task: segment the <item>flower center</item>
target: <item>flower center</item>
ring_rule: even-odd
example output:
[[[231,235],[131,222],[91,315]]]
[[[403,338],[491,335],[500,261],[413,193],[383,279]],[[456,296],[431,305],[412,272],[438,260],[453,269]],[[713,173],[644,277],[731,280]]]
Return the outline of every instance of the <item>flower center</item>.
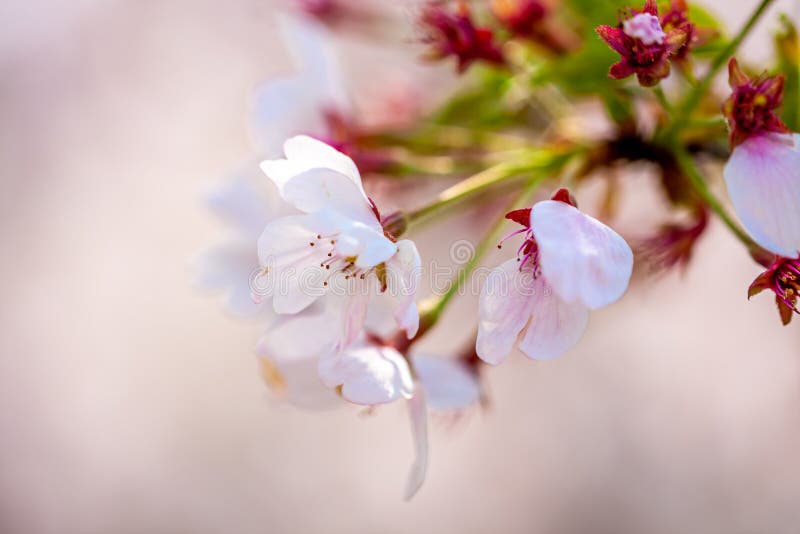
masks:
[[[643,44],[648,46],[656,44],[663,44],[664,40],[666,36],[660,24],[658,17],[648,13],[639,13],[623,22],[623,32],[630,37],[638,40]]]
[[[800,311],[797,306],[797,300],[800,295],[800,260],[786,260],[777,269],[773,278],[774,282],[773,290],[781,301],[782,301],[794,311],[799,314]]]
[[[517,251],[517,259],[520,271],[527,266],[533,269],[534,278],[538,275],[539,265],[539,260],[538,245],[530,227],[526,227],[515,231],[502,238],[497,248],[502,248],[502,244],[507,240],[512,237],[520,234],[524,234],[525,238],[522,244]]]
[[[375,267],[356,267],[355,263],[358,258],[357,249],[358,243],[353,237],[343,236],[340,232],[335,234],[325,235],[318,234],[314,240],[308,242],[308,246],[322,250],[326,254],[326,258],[318,265],[327,271],[326,277],[323,285],[327,287],[333,276],[339,274],[344,274],[344,280],[363,280],[377,268]]]

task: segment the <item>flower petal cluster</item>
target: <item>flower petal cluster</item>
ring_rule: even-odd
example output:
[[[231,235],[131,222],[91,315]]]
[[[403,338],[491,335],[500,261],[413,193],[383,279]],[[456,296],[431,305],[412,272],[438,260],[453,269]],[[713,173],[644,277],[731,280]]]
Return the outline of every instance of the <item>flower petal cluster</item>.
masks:
[[[483,61],[495,64],[505,64],[505,59],[500,49],[494,40],[494,35],[491,29],[477,26],[473,19],[467,3],[460,1],[455,11],[441,5],[430,3],[424,7],[419,18],[419,23],[424,33],[423,41],[430,46],[429,58],[434,59],[440,59],[451,56],[456,57],[458,73],[463,73],[474,61]]]
[[[508,260],[491,272],[481,292],[479,307],[479,327],[476,352],[486,363],[497,364],[503,361],[515,346],[528,356],[535,359],[551,359],[564,353],[577,343],[587,326],[589,311],[609,305],[619,299],[627,289],[633,266],[633,253],[623,238],[604,224],[581,212],[568,201],[569,195],[560,193],[555,196],[566,200],[548,200],[539,202],[529,209],[512,212],[506,217],[524,225],[525,239],[516,259]]]
[[[670,74],[670,58],[686,45],[688,37],[688,25],[676,25],[665,31],[658,16],[658,9],[655,0],[647,0],[641,12],[634,10],[615,27],[603,25],[597,27],[596,32],[609,46],[621,56],[621,60],[610,67],[609,76],[615,79],[623,79],[635,74],[640,84],[647,87],[655,85]]]

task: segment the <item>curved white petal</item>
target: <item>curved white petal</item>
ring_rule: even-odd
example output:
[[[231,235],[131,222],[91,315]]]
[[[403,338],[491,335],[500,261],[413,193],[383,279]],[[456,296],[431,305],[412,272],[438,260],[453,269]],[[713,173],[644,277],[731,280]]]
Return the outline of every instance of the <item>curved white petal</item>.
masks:
[[[478,322],[478,332],[476,344],[476,350],[479,357],[486,362],[494,365],[503,361],[511,351],[519,334],[529,319],[533,305],[530,290],[533,284],[533,278],[530,269],[524,268],[521,273],[516,258],[505,262],[491,271],[482,289],[479,301]]]
[[[319,375],[325,385],[331,388],[340,388],[342,397],[355,404],[372,405],[388,403],[401,398],[410,398],[414,391],[414,386],[408,366],[402,355],[392,348],[369,345],[363,345],[349,348],[337,354],[330,354],[321,358],[318,367]]]
[[[269,293],[273,295],[273,306],[277,313],[298,313],[325,293],[326,271],[319,265],[327,259],[327,250],[317,244],[311,247],[311,243],[316,243],[316,237],[322,230],[322,217],[311,215],[296,215],[279,218],[267,225],[258,241],[258,252],[260,263],[266,272],[264,284],[270,286]]]
[[[557,295],[567,302],[579,301],[592,310],[614,303],[625,293],[632,273],[633,255],[629,246],[621,236],[604,224],[564,202],[548,200],[534,204],[531,214],[531,224],[539,249],[539,260],[542,273]]]
[[[412,398],[408,401],[409,414],[415,453],[415,458],[408,475],[404,496],[405,501],[410,500],[419,490],[424,482],[426,476],[428,463],[428,436],[427,415],[426,394],[423,387],[417,387]]]
[[[800,250],[800,134],[784,134],[780,135],[764,135],[750,138],[735,148],[724,169],[724,176],[732,203],[742,223],[757,243],[776,254],[792,258],[797,257]]]
[[[559,298],[547,284],[543,276],[537,278],[535,294],[532,298],[534,304],[531,319],[517,347],[530,358],[541,360],[551,359],[560,356],[574,346],[581,338],[586,328],[588,321],[589,310],[580,302],[567,303]]]
[[[481,396],[480,385],[476,374],[462,362],[444,358],[424,355],[414,356],[414,364],[419,380],[425,389],[429,408],[434,411],[449,411],[462,410],[478,402]]]

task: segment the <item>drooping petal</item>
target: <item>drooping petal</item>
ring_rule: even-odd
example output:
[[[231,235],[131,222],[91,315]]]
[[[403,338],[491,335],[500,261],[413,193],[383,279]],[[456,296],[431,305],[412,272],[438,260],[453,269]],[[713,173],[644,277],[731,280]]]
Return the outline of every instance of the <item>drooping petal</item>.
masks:
[[[304,309],[325,292],[324,283],[328,275],[319,265],[327,259],[327,254],[321,246],[314,245],[316,236],[323,231],[321,227],[321,217],[314,215],[296,215],[279,218],[267,225],[258,241],[258,252],[260,263],[265,271],[265,284],[270,285],[274,308],[277,313],[296,313]]]
[[[532,299],[534,303],[531,319],[518,345],[519,349],[529,357],[534,359],[543,360],[551,359],[562,355],[577,343],[585,331],[588,321],[589,310],[580,302],[567,303],[559,298],[547,284],[544,276],[540,276],[536,281],[536,288]]]
[[[792,258],[797,257],[800,250],[800,134],[768,134],[749,138],[735,148],[724,169],[724,176],[732,203],[743,225],[758,244],[779,255]]]
[[[444,412],[462,410],[474,405],[480,400],[481,394],[480,386],[476,374],[460,361],[438,357],[420,355],[414,357],[414,364],[418,377],[426,392],[428,405],[431,410]]]
[[[319,362],[318,371],[320,377],[327,387],[340,389],[342,397],[355,404],[368,405],[385,404],[401,398],[411,398],[414,392],[414,386],[407,363],[401,354],[392,348],[373,345],[362,345],[349,348],[339,353],[331,353],[322,357]]]
[[[490,272],[481,292],[479,303],[478,332],[476,344],[476,350],[479,357],[490,364],[498,364],[506,358],[514,346],[519,334],[529,319],[533,305],[530,292],[534,282],[530,269],[525,268],[520,272],[518,262],[514,259],[505,262]]]
[[[566,302],[579,301],[592,310],[611,304],[620,298],[627,289],[633,266],[633,255],[631,249],[622,237],[607,226],[566,203],[548,200],[539,202],[532,209],[531,222],[534,234],[539,247],[539,261],[542,274],[558,296]]]
[[[411,424],[412,436],[414,442],[415,458],[408,475],[404,496],[405,500],[409,501],[418,492],[425,480],[428,462],[428,436],[426,394],[425,389],[417,384],[413,397],[408,401],[409,415]]]

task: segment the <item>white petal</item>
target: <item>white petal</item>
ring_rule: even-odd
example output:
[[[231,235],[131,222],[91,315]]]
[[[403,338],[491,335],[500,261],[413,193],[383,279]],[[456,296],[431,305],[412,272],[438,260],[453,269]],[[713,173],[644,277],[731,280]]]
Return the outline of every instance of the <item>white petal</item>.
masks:
[[[410,469],[406,485],[404,497],[406,501],[410,500],[419,490],[424,482],[426,476],[428,463],[428,434],[426,397],[424,387],[417,387],[413,397],[408,401],[409,414],[415,451],[415,459]]]
[[[476,374],[460,361],[437,357],[421,355],[414,357],[414,364],[419,380],[425,388],[429,408],[434,411],[447,411],[462,410],[478,402],[481,396],[480,386]]]
[[[363,250],[359,253],[355,263],[356,267],[363,268],[370,268],[385,262],[394,256],[397,251],[397,245],[381,234],[374,234],[365,244]]]
[[[416,335],[419,325],[419,315],[416,303],[416,298],[419,287],[421,272],[421,260],[417,248],[412,240],[401,240],[396,243],[396,254],[386,262],[386,290],[383,294],[392,301],[392,315],[397,326],[405,331],[408,338],[412,338]]]
[[[388,403],[401,398],[410,398],[414,391],[414,386],[407,363],[401,354],[392,348],[372,345],[350,347],[338,354],[329,354],[320,359],[318,370],[321,380],[330,388],[341,388],[341,395],[347,400],[355,404],[372,405]]]
[[[627,289],[633,267],[633,255],[629,246],[621,236],[604,224],[564,202],[548,200],[534,204],[531,215],[531,225],[538,245],[541,271],[556,293],[567,302],[581,301],[588,308],[595,309],[611,304],[620,298]]]
[[[333,170],[349,178],[356,186],[365,199],[367,198],[363,188],[359,171],[351,158],[325,143],[310,136],[300,135],[287,139],[284,145],[284,152],[287,160],[294,161],[314,162],[314,166],[309,168],[321,168]]]
[[[201,254],[192,262],[193,280],[194,284],[200,288],[225,292],[227,296],[226,309],[237,316],[250,316],[262,313],[266,308],[263,300],[259,301],[254,298],[250,282],[252,274],[259,270],[255,242],[233,240],[227,243],[213,248]]]
[[[258,253],[261,266],[268,270],[267,283],[272,286],[273,304],[276,313],[298,313],[326,292],[324,284],[328,273],[319,265],[328,259],[326,249],[318,244],[310,247],[311,242],[316,242],[316,236],[322,231],[321,218],[316,215],[298,215],[279,218],[266,226],[258,242]]]
[[[341,337],[343,316],[339,305],[332,297],[327,296],[319,299],[299,313],[290,315],[278,315],[268,324],[257,346],[257,354],[282,362],[306,358],[325,354],[334,350]]]
[[[254,243],[267,223],[273,218],[281,214],[282,202],[274,186],[263,179],[263,173],[253,173],[248,170],[239,174],[235,178],[226,181],[213,188],[208,194],[206,200],[208,206],[217,216],[236,230],[242,238],[252,239]]]
[[[579,341],[587,326],[589,312],[587,308],[579,302],[567,303],[559,298],[547,284],[542,275],[537,280],[537,288],[533,297],[534,304],[531,319],[517,347],[530,358],[542,360],[550,359],[560,356],[571,348]]]
[[[476,345],[477,354],[483,360],[493,365],[502,362],[511,351],[521,330],[529,320],[533,304],[530,291],[534,281],[529,269],[519,270],[519,263],[514,259],[505,262],[491,271],[482,289],[479,302],[478,333]]]
[[[795,134],[765,135],[750,138],[735,148],[724,169],[724,176],[732,203],[742,223],[757,243],[776,254],[792,258],[797,257],[800,250],[800,135]]]

